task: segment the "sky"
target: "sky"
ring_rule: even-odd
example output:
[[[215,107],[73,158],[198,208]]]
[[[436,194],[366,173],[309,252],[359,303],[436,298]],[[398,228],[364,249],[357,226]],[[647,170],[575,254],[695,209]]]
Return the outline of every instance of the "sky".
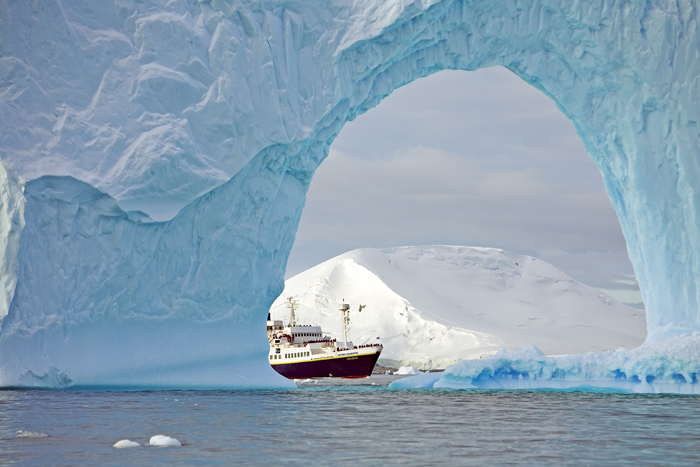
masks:
[[[546,260],[579,281],[599,289],[624,302],[643,307],[618,220],[605,191],[600,174],[570,122],[552,100],[502,66],[470,72],[443,71],[401,87],[375,107],[344,126],[312,180],[296,239],[287,265],[287,278],[354,248],[441,244],[500,248]]]

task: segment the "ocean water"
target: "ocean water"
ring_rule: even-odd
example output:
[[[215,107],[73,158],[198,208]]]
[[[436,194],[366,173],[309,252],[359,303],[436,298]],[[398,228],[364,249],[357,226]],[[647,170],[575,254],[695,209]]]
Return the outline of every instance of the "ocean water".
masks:
[[[170,466],[269,465],[307,466],[312,465],[446,465],[450,466],[555,465],[637,466],[642,465],[699,465],[700,457],[700,398],[692,396],[609,394],[576,392],[514,391],[393,390],[386,387],[391,377],[374,377],[366,380],[305,382],[297,390],[275,391],[152,391],[130,392],[0,391],[0,465],[52,466],[75,465],[166,465]],[[146,447],[115,449],[111,445],[124,438],[144,444],[155,434],[164,434],[181,440],[182,448]],[[49,434],[42,438],[17,438],[17,429]]]

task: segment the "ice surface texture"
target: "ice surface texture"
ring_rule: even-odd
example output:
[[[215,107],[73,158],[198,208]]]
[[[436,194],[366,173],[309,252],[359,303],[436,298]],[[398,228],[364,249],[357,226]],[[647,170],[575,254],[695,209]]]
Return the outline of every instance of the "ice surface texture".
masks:
[[[16,250],[12,237],[2,243],[4,293],[8,298],[16,279],[13,299],[0,331],[0,386],[242,387],[288,385],[265,367],[267,347],[263,325],[268,307],[283,288],[283,273],[311,177],[344,123],[374,106],[396,88],[442,69],[472,70],[501,64],[551,97],[573,122],[602,175],[613,206],[618,214],[647,309],[649,341],[700,330],[700,246],[698,141],[700,114],[700,50],[695,2],[562,1],[416,1],[254,2],[162,0],[49,1],[0,3],[0,158],[20,176],[14,181],[3,179],[2,235],[25,222]],[[23,222],[9,202],[26,180]]]

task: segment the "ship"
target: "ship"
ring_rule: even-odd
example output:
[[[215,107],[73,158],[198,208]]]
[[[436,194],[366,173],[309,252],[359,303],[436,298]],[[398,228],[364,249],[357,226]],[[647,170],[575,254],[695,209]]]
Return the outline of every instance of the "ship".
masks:
[[[280,320],[272,320],[268,313],[267,330],[270,345],[269,362],[274,370],[289,379],[302,379],[320,377],[361,378],[370,376],[383,348],[380,342],[356,346],[347,338],[350,324],[350,305],[343,302],[340,307],[343,324],[343,341],[339,341],[323,331],[319,325],[305,325],[296,323],[296,312],[299,306],[298,301],[290,297],[287,301],[290,311],[290,321],[287,326]],[[365,307],[360,305],[359,312]]]

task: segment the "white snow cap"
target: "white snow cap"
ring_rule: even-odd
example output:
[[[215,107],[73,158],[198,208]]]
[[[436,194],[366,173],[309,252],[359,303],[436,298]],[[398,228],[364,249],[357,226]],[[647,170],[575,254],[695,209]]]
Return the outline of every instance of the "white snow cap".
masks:
[[[349,251],[286,280],[284,292],[270,308],[275,319],[287,319],[286,297],[299,298],[300,306],[295,318],[304,323],[319,323],[326,331],[338,337],[342,332],[340,315],[337,309],[342,299],[351,304],[351,327],[349,337],[358,344],[373,343],[381,335],[384,348],[379,360],[380,365],[394,368],[413,367],[423,371],[444,368],[460,359],[476,359],[494,353],[504,346],[510,353],[532,342],[549,355],[556,355],[617,349],[621,346],[635,347],[643,343],[646,332],[645,313],[616,301],[597,290],[578,282],[549,263],[536,258],[493,248],[458,246],[430,245],[377,249],[366,248]],[[358,312],[359,305],[366,305],[362,312]]]
[[[115,448],[124,448],[138,447],[142,446],[138,443],[127,439],[124,439],[117,442],[112,446]]]
[[[168,436],[162,435],[156,435],[151,437],[149,441],[149,445],[154,446],[160,446],[169,447],[173,446],[177,447],[181,447],[181,443],[176,439]]]

